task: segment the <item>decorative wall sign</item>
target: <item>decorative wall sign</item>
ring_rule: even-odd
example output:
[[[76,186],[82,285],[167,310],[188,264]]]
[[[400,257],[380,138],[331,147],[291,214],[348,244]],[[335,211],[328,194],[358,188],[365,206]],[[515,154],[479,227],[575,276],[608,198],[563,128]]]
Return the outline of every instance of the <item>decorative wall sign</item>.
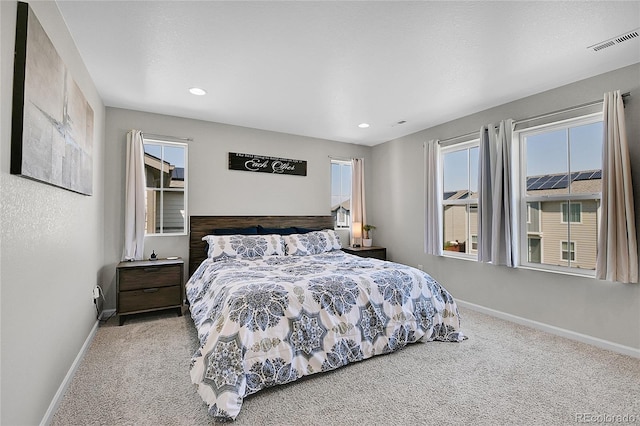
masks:
[[[18,2],[16,32],[13,97],[11,153],[10,173],[19,175],[86,195],[91,195],[93,170],[92,148],[94,125],[93,111],[32,10],[27,3]]]
[[[307,175],[307,161],[262,156],[258,155],[229,152],[229,169],[256,172],[276,174],[283,174],[305,176]]]

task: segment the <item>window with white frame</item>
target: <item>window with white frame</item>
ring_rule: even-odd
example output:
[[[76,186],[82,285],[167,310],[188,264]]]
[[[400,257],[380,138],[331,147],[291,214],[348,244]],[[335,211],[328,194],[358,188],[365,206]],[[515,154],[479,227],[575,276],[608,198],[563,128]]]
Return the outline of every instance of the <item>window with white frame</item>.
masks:
[[[442,204],[442,221],[443,247],[445,256],[462,256],[472,258],[477,256],[477,238],[478,226],[478,176],[479,140],[474,140],[441,148],[441,163],[443,191]]]
[[[582,204],[579,202],[574,202],[570,204],[568,203],[562,203],[562,223],[569,223],[567,222],[576,223],[581,223],[581,212]]]
[[[568,260],[575,261],[575,242],[571,241],[572,242],[562,241],[561,244],[561,258],[564,260]]]
[[[595,271],[598,231],[598,220],[601,195],[603,129],[602,114],[588,116],[521,131],[516,134],[520,142],[520,179],[521,209],[520,232],[522,264],[533,268],[591,274]],[[580,246],[580,253],[576,252],[576,246]]]
[[[146,183],[146,235],[174,235],[187,233],[187,202],[186,198],[187,190],[187,144],[144,138],[144,159]]]
[[[334,227],[337,229],[349,228],[351,221],[351,193],[352,171],[352,165],[350,161],[335,160],[331,160],[331,210],[334,221]]]

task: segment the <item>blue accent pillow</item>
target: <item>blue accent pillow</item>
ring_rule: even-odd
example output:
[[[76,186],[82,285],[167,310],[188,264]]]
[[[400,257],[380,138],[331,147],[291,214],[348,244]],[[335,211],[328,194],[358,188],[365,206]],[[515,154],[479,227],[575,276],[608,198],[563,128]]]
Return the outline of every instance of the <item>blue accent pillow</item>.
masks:
[[[280,235],[289,235],[297,233],[297,229],[295,227],[279,228],[266,228],[260,225],[258,225],[258,234],[263,235],[271,235],[275,234]]]
[[[240,228],[229,228],[215,229],[212,231],[212,235],[258,235],[258,226],[250,226],[252,227]]]
[[[297,232],[295,233],[304,234],[311,232],[319,231],[322,229],[317,229],[305,228],[297,227],[295,228]]]

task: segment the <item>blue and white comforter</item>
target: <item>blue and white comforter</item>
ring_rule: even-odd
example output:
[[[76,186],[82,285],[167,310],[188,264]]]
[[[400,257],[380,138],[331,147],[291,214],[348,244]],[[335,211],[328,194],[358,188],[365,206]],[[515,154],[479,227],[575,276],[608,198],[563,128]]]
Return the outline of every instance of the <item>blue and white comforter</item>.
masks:
[[[197,329],[201,345],[191,361],[191,377],[204,401],[208,404],[210,414],[219,419],[235,419],[240,411],[243,398],[264,388],[293,381],[303,376],[330,370],[380,354],[393,352],[419,340],[461,341],[465,338],[460,331],[457,307],[451,295],[425,272],[400,264],[350,255],[338,250],[310,256],[267,256],[254,260],[229,259],[221,261],[205,260],[186,284],[191,313]]]

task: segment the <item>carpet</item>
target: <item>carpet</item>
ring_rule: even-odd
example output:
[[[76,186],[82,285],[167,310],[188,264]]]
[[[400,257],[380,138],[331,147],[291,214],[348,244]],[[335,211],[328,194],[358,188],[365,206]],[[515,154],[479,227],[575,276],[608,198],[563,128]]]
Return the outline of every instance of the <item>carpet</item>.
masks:
[[[408,424],[439,425],[550,425],[585,423],[640,423],[640,360],[461,308],[462,330],[470,338],[460,343],[433,342],[413,344],[394,354],[378,356],[328,373],[314,375],[286,385],[264,390],[245,399],[242,410],[234,424],[241,425],[404,425]],[[189,377],[189,359],[197,347],[197,335],[189,316],[178,317],[171,313],[154,313],[130,317],[121,328],[114,317],[100,326],[52,420],[52,425],[215,425]]]

